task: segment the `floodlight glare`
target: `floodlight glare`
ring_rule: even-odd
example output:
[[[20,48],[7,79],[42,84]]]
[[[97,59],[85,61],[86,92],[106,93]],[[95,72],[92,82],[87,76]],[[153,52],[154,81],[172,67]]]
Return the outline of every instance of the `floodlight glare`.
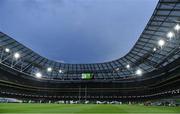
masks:
[[[37,78],[41,78],[42,76],[43,75],[39,72],[38,72],[35,74]]]
[[[161,39],[161,40],[158,41],[158,45],[162,47],[165,43],[165,41]]]
[[[128,70],[130,67],[129,63],[126,67]]]
[[[178,24],[173,28],[177,31],[179,31],[180,29],[180,25]]]
[[[140,75],[142,75],[142,71],[143,70],[139,69],[136,71],[136,75],[142,76]]]
[[[59,73],[63,73],[63,72],[60,68]]]
[[[47,69],[48,72],[51,72],[52,70],[51,66],[50,68],[49,66]]]
[[[153,51],[156,51],[158,49],[154,48],[153,47]]]
[[[167,35],[167,37],[171,39],[171,38],[175,36],[175,35],[173,32],[169,32]]]
[[[19,59],[20,58],[20,54],[16,52],[15,54],[14,52],[14,57],[15,59]]]
[[[10,51],[10,49],[9,48],[5,48],[5,52],[9,53]]]

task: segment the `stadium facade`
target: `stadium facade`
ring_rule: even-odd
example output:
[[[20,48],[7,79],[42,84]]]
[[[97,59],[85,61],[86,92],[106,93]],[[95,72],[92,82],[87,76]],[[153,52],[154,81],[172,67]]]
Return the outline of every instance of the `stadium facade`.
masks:
[[[103,63],[85,64],[69,64],[57,62],[43,57],[7,35],[1,32],[0,33],[0,97],[10,97],[23,99],[50,100],[123,100],[127,101],[142,100],[146,100],[159,98],[163,98],[180,95],[180,0],[160,0],[157,5],[154,12],[142,33],[132,49],[123,57],[119,58],[119,59]]]

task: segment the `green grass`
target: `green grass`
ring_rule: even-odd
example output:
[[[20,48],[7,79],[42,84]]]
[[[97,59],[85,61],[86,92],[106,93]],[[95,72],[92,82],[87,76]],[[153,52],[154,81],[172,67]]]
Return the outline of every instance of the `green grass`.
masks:
[[[76,114],[82,113],[81,114],[89,113],[108,114],[117,113],[121,113],[130,114],[128,113],[134,114],[132,113],[141,114],[145,114],[164,113],[170,114],[171,113],[175,113],[180,114],[180,107],[171,107],[153,106],[149,106],[131,105],[109,105],[105,104],[101,105],[91,104],[0,104],[0,113],[40,113],[44,114],[44,113],[48,114],[47,113],[51,114],[54,113],[67,114],[71,113]]]

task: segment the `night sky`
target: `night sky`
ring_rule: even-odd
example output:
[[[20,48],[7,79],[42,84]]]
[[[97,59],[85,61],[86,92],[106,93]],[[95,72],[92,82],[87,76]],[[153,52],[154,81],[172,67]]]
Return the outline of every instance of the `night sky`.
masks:
[[[0,0],[0,31],[5,33],[12,37],[21,43],[30,48],[41,55],[53,60],[68,63],[91,63],[104,62],[120,58],[129,52],[139,37],[145,27],[151,16],[157,4],[158,0]]]

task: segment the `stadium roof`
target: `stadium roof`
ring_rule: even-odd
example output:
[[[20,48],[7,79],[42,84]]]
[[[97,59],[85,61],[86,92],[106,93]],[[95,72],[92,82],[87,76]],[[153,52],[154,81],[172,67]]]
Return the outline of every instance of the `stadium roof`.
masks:
[[[136,43],[129,53],[128,53],[123,57],[116,60],[111,61],[103,63],[91,64],[70,64],[62,63],[47,59],[47,58],[43,57],[7,35],[1,32],[0,35],[0,46],[1,64],[8,66],[11,68],[30,75],[44,78],[73,79],[71,80],[77,79],[81,79],[81,73],[93,73],[96,79],[116,79],[122,77],[131,77],[144,74],[145,73],[151,72],[165,66],[179,57],[180,45],[179,34],[180,24],[179,26],[180,20],[180,4],[179,0],[160,0],[153,14],[144,30]]]

